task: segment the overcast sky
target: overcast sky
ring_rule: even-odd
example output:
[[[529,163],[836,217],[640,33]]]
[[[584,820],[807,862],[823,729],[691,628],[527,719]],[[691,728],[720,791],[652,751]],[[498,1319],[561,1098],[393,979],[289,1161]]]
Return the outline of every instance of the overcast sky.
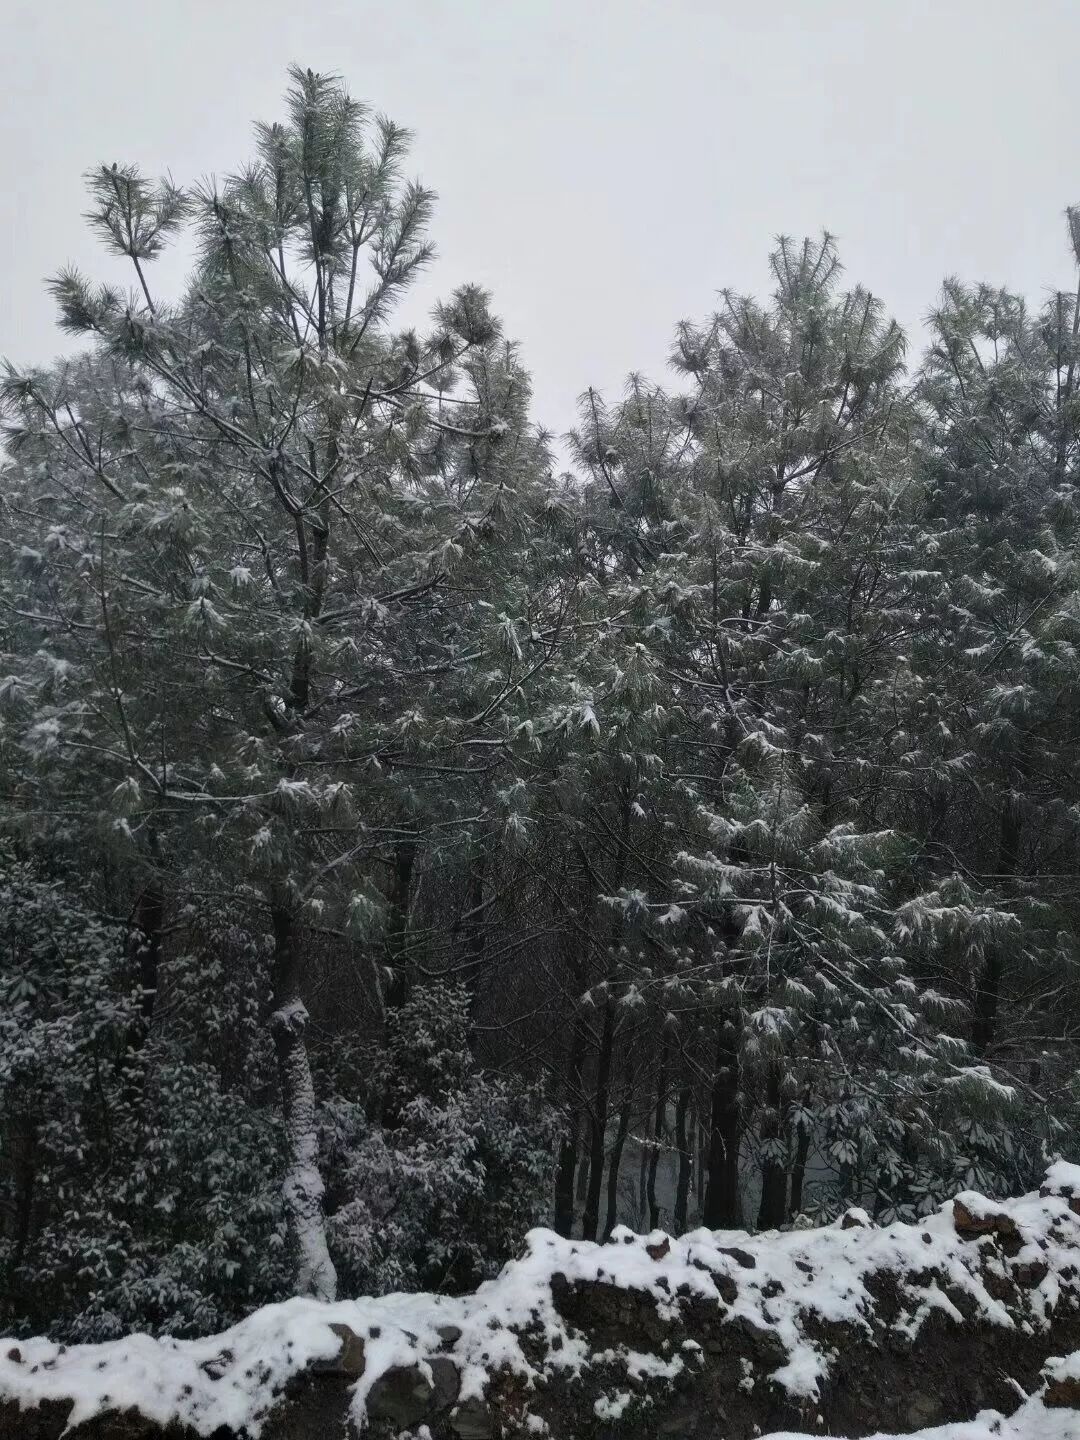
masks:
[[[614,393],[630,368],[660,377],[675,321],[706,316],[720,287],[761,291],[771,236],[833,230],[849,275],[881,295],[907,327],[918,327],[946,273],[1010,284],[1036,299],[1071,281],[1062,210],[1080,196],[1080,134],[1075,59],[1080,50],[1080,3],[1064,0],[397,0],[2,0],[0,178],[0,352],[22,363],[46,362],[63,345],[40,281],[68,260],[110,274],[81,221],[81,173],[95,162],[130,161],[183,182],[230,170],[249,154],[251,121],[277,118],[289,61],[344,74],[354,95],[416,131],[412,170],[440,193],[434,232],[440,258],[424,284],[423,304],[468,279],[486,286],[535,375],[537,417],[559,432],[572,422],[575,398],[589,383]]]

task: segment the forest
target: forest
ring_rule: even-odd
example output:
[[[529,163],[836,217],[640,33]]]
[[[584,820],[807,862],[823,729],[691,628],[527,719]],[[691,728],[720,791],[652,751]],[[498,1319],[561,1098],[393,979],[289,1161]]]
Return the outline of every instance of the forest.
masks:
[[[960,1188],[1019,1194],[1080,1142],[1080,209],[1065,212],[1061,247],[1077,266],[1078,288],[1035,298],[949,277],[912,348],[878,296],[845,278],[833,237],[774,241],[766,299],[719,291],[715,314],[675,326],[666,377],[631,374],[619,395],[586,390],[570,434],[551,433],[532,412],[527,362],[480,288],[459,288],[416,330],[396,318],[411,283],[433,258],[434,196],[406,177],[410,134],[351,98],[341,79],[295,68],[279,122],[257,125],[252,157],[227,178],[186,188],[111,162],[88,174],[88,224],[129,270],[125,287],[68,268],[49,281],[67,348],[50,369],[3,368],[0,491],[0,1333],[83,1341],[147,1332],[204,1336],[279,1298],[469,1290],[515,1255],[531,1226],[602,1240],[617,1226],[764,1230],[821,1223],[858,1204],[879,1222],[925,1215]],[[191,248],[190,274],[178,298],[157,292],[153,263],[169,245]]]

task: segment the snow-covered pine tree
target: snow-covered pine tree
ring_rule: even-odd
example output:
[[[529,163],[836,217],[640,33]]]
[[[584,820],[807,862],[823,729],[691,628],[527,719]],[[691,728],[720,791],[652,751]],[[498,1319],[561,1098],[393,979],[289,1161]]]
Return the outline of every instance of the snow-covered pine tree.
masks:
[[[965,1004],[971,1049],[1026,1099],[1022,1114],[1006,1129],[975,1121],[960,1149],[966,1183],[1026,1185],[1076,1102],[1065,1095],[1071,1065],[1061,1055],[1066,1016],[1047,1003],[1061,976],[1076,967],[1073,886],[1060,878],[1076,864],[1078,640],[1076,608],[1078,516],[1075,483],[1078,449],[1078,293],[1056,295],[1037,315],[1007,290],[948,281],[935,314],[918,392],[928,414],[928,434],[918,473],[925,496],[922,545],[945,581],[915,650],[902,763],[927,770],[931,782],[913,800],[907,822],[917,835],[925,892],[912,897],[905,920],[922,934],[923,956]],[[1080,260],[1080,215],[1070,210],[1068,235],[1075,259]]]
[[[669,398],[632,382],[625,402],[612,414],[588,396],[577,447],[611,518],[606,527],[621,572],[622,600],[667,682],[664,794],[666,824],[681,827],[682,847],[669,850],[670,876],[657,887],[657,867],[641,914],[667,921],[676,905],[692,954],[710,959],[697,971],[713,1034],[708,1223],[737,1223],[740,1143],[754,1142],[763,1179],[758,1223],[778,1225],[799,1193],[813,1121],[843,1171],[888,1168],[893,1124],[901,1092],[913,1112],[902,1134],[935,1128],[918,1101],[952,1065],[975,1087],[958,1042],[937,1033],[946,996],[912,986],[891,920],[906,852],[887,802],[890,780],[875,763],[877,739],[891,727],[893,693],[933,580],[913,556],[911,442],[919,421],[902,380],[903,337],[864,290],[838,293],[836,250],[829,237],[797,246],[783,240],[772,261],[777,290],[768,308],[727,294],[722,311],[705,327],[680,327],[675,360],[695,383],[690,395]],[[846,1080],[855,1054],[873,1049],[890,1057],[854,1095]]]
[[[91,338],[91,350],[47,373],[8,372],[4,385],[12,451],[4,497],[7,544],[20,563],[5,570],[6,608],[16,621],[5,762],[31,819],[50,826],[62,795],[65,831],[82,844],[127,847],[128,862],[179,901],[211,884],[273,934],[271,1027],[277,1046],[289,1157],[284,1190],[301,1291],[331,1297],[335,1274],[326,1246],[303,994],[305,927],[331,924],[365,940],[383,924],[384,899],[370,862],[399,833],[414,775],[457,772],[504,745],[503,701],[527,682],[524,664],[508,677],[504,657],[529,605],[519,586],[508,614],[501,602],[502,542],[526,525],[545,466],[544,443],[527,428],[528,382],[478,290],[465,288],[437,310],[430,335],[394,334],[386,324],[394,302],[429,257],[430,193],[399,178],[408,135],[362,108],[335,78],[294,70],[285,123],[259,127],[257,159],[224,183],[186,191],[114,165],[90,175],[91,219],[110,249],[131,261],[136,288],[127,296],[67,271],[52,284],[66,328]],[[182,225],[193,229],[200,255],[187,292],[173,305],[154,295],[150,264]],[[458,823],[446,789],[423,820]],[[536,645],[538,670],[553,649],[551,634]],[[472,691],[474,706],[440,702]]]

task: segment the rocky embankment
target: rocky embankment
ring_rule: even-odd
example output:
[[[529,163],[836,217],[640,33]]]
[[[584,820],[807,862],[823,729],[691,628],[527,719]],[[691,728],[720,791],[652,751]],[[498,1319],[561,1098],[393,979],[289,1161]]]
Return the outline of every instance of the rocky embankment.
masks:
[[[494,1440],[513,1437],[745,1440],[775,1432],[856,1436],[910,1433],[956,1421],[955,1440],[1000,1436],[1026,1440],[1080,1440],[1080,1167],[1057,1163],[1038,1194],[997,1202],[968,1191],[919,1224],[876,1227],[858,1210],[823,1229],[755,1235],[699,1230],[677,1238],[619,1231],[603,1247],[531,1231],[523,1255],[470,1297],[394,1296],[324,1305],[302,1299],[264,1308],[226,1333],[195,1342],[132,1336],[109,1344],[65,1348],[45,1339],[0,1341],[0,1440],[165,1440],[237,1440],[320,1440],[362,1431],[377,1437],[427,1433],[431,1440]]]

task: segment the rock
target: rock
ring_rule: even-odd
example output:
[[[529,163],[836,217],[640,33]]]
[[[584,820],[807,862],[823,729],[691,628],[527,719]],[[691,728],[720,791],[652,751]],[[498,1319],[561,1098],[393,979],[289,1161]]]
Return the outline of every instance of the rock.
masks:
[[[841,1229],[846,1230],[857,1228],[871,1228],[870,1218],[866,1211],[859,1207],[852,1207],[845,1212],[841,1220]]]
[[[367,1407],[370,1418],[389,1421],[400,1429],[412,1427],[432,1413],[444,1411],[456,1402],[460,1389],[460,1375],[454,1362],[445,1356],[434,1356],[427,1362],[432,1376],[430,1380],[419,1364],[397,1367],[387,1371],[375,1381],[369,1394]]]
[[[447,1409],[457,1401],[461,1385],[460,1374],[457,1367],[452,1360],[443,1356],[434,1356],[429,1361],[434,1383],[434,1408],[440,1410]]]
[[[752,1362],[756,1369],[770,1372],[786,1362],[790,1358],[784,1344],[773,1330],[763,1328],[745,1316],[737,1316],[724,1321],[720,1329],[703,1341],[703,1346],[711,1355],[728,1352],[744,1357],[747,1362]]]
[[[435,1396],[435,1386],[417,1365],[390,1369],[377,1379],[368,1396],[367,1409],[370,1418],[389,1421],[400,1430],[414,1426],[426,1416]]]
[[[357,1378],[363,1374],[365,1366],[365,1353],[364,1340],[349,1327],[341,1323],[331,1322],[330,1329],[341,1339],[341,1347],[338,1357],[325,1370]]]
[[[742,1249],[735,1247],[725,1248],[721,1247],[718,1252],[732,1258],[743,1268],[752,1270],[756,1268],[756,1260],[754,1256]]]
[[[656,1422],[657,1434],[685,1436],[693,1433],[697,1421],[700,1417],[698,1407],[692,1406],[666,1409]]]
[[[1035,1288],[1042,1283],[1048,1273],[1049,1268],[1046,1262],[1041,1260],[1034,1260],[1017,1265],[1013,1271],[1017,1283],[1027,1288]]]
[[[913,1429],[919,1429],[935,1425],[941,1418],[943,1411],[942,1403],[933,1397],[917,1392],[904,1408],[904,1422]]]
[[[662,1232],[653,1232],[648,1238],[645,1248],[648,1255],[655,1261],[659,1261],[669,1254],[671,1246],[670,1237]]]
[[[437,1332],[443,1344],[447,1346],[452,1346],[461,1338],[462,1334],[461,1328],[452,1324],[446,1324],[437,1327]]]
[[[702,1261],[696,1259],[691,1262],[694,1268],[701,1270],[710,1275],[720,1297],[726,1304],[730,1305],[734,1303],[738,1295],[738,1285],[732,1276],[725,1271],[714,1271]]]
[[[983,1283],[988,1293],[996,1300],[1003,1303],[1015,1300],[1014,1285],[1010,1278],[990,1269],[983,1271]]]
[[[233,1353],[229,1349],[224,1349],[217,1355],[203,1362],[199,1368],[213,1380],[218,1380],[225,1374],[234,1359]]]
[[[449,1426],[461,1440],[488,1440],[497,1434],[497,1427],[494,1416],[485,1401],[476,1397],[470,1397],[455,1408],[450,1417]]]
[[[17,1364],[22,1362],[22,1357],[21,1352],[18,1347],[13,1347],[8,1350],[6,1358],[10,1361]]]
[[[1052,1408],[1071,1408],[1080,1410],[1080,1378],[1066,1375],[1049,1381],[1045,1390],[1043,1400],[1046,1406]]]
[[[953,1213],[954,1225],[958,1235],[965,1239],[973,1238],[987,1234],[996,1234],[1003,1238],[1015,1238],[1018,1234],[1016,1223],[1007,1213],[980,1209],[976,1214],[962,1198],[958,1197],[953,1202]]]

